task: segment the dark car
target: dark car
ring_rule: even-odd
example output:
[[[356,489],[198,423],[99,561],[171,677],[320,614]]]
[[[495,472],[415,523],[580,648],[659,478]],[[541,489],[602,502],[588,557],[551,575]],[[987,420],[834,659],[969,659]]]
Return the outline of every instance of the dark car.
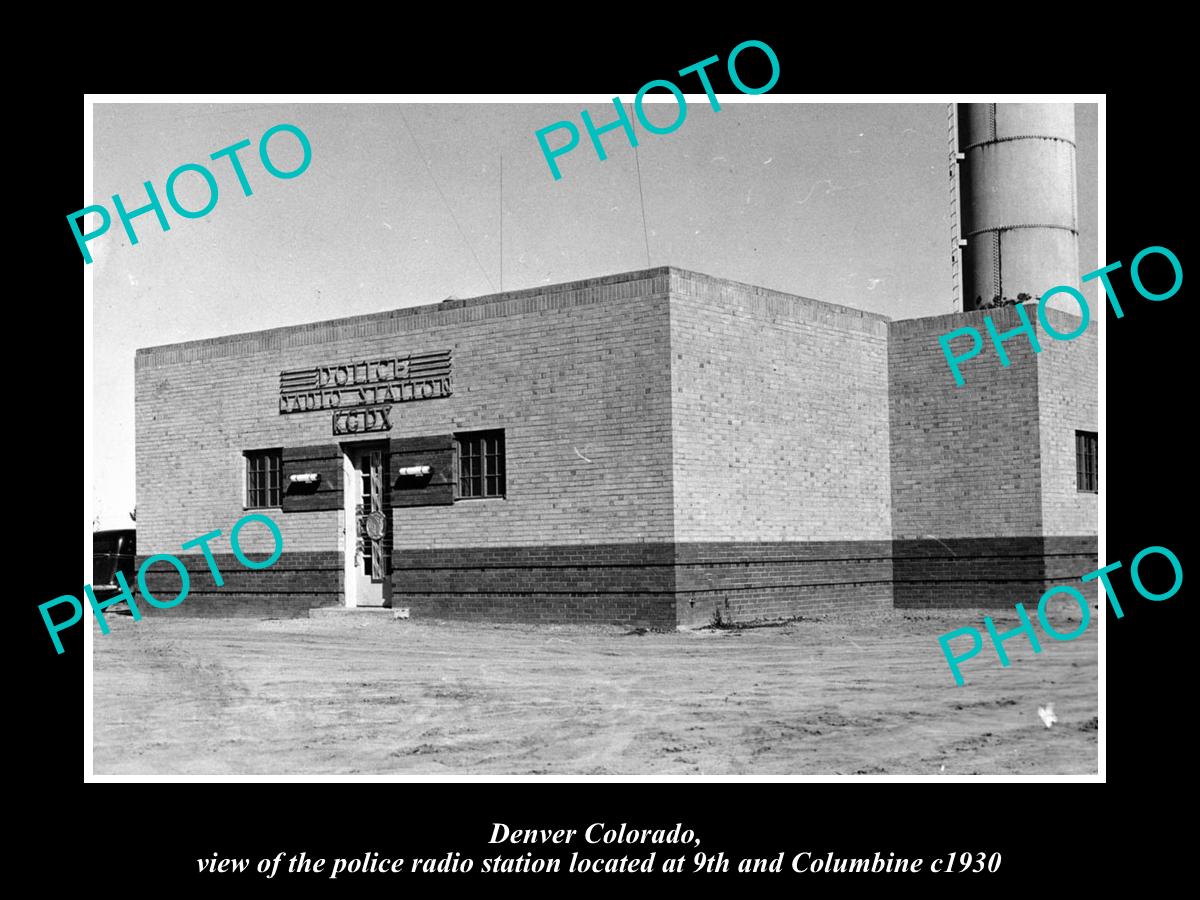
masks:
[[[120,590],[116,577],[118,571],[124,575],[127,584],[133,583],[135,578],[136,529],[117,529],[93,532],[93,565],[92,586],[97,599],[105,599],[116,595]]]

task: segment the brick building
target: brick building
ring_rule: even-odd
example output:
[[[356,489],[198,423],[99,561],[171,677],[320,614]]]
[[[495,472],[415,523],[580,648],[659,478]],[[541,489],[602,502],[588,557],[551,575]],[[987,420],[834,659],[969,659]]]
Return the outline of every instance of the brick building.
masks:
[[[1095,450],[1097,379],[1095,325],[1070,344],[1047,339],[1036,356],[1023,339],[1008,342],[1010,368],[986,352],[963,365],[966,386],[956,389],[936,338],[963,323],[982,327],[983,311],[903,321],[673,268],[663,268],[138,351],[135,364],[139,553],[175,553],[188,564],[192,592],[173,612],[186,615],[302,615],[319,606],[407,606],[412,616],[543,622],[616,622],[668,627],[735,621],[853,608],[1004,605],[1036,599],[1048,584],[1096,568]],[[250,509],[274,518],[284,538],[283,556],[271,568],[254,572],[235,563],[228,542],[229,527]],[[223,533],[212,549],[226,583],[217,588],[199,551],[180,553],[181,544],[215,528]],[[175,569],[160,563],[147,571],[148,587],[170,599],[180,588]],[[247,525],[240,538],[250,553],[273,549],[267,529]],[[989,312],[1002,330],[1018,322],[1008,309]]]

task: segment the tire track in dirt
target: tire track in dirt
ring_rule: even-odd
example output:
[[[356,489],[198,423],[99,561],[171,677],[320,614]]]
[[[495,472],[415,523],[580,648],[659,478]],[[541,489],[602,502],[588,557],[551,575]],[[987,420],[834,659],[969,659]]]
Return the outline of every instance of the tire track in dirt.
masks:
[[[1005,669],[981,655],[971,662],[965,687],[954,686],[935,636],[976,619],[973,611],[920,615],[884,611],[872,617],[836,617],[753,630],[626,635],[620,629],[348,620],[160,619],[121,623],[95,643],[96,772],[598,774],[825,774],[875,771],[933,775],[939,772],[1055,772],[1096,770],[1096,632],[1033,654],[1017,644],[1009,649],[1013,665]],[[1049,731],[1036,719],[1036,707],[1053,701],[1061,722]]]

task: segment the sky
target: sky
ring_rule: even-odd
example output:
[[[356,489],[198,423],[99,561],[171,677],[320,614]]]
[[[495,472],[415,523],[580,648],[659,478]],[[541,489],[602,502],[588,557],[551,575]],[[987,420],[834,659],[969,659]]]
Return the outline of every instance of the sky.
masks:
[[[801,104],[719,94],[719,112],[702,95],[688,95],[687,117],[675,132],[656,136],[637,125],[636,153],[619,128],[601,137],[609,158],[599,161],[579,117],[583,108],[599,127],[617,117],[611,103],[395,104],[96,104],[93,108],[93,197],[111,210],[117,193],[129,211],[148,203],[143,182],[152,181],[172,226],[164,233],[152,212],[132,220],[140,242],[132,246],[114,212],[108,233],[89,242],[94,305],[93,516],[102,527],[128,527],[135,502],[133,373],[136,348],[369,313],[668,264],[903,319],[952,312],[946,104]],[[1097,268],[1096,106],[1076,105],[1081,273]],[[203,163],[217,179],[218,203],[202,218],[184,219],[170,208],[165,193],[166,176],[183,163]],[[300,127],[311,143],[312,161],[303,173],[287,181],[270,176],[257,155],[261,135],[282,122]],[[564,120],[576,123],[581,143],[557,160],[563,178],[555,181],[533,134]],[[253,194],[245,197],[227,160],[211,161],[209,155],[245,138],[251,146],[239,152]],[[268,143],[273,164],[289,171],[303,158],[297,140],[282,132]],[[202,209],[209,195],[200,174],[181,175],[175,192],[184,208]],[[677,113],[667,94],[664,104],[646,103],[651,122],[665,128]],[[560,130],[547,138],[556,148],[567,136]]]

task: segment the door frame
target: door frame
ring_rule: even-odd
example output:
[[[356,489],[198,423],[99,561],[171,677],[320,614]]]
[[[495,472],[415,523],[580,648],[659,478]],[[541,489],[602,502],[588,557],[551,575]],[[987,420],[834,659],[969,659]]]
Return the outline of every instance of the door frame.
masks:
[[[343,589],[346,608],[358,608],[358,574],[355,564],[356,529],[355,500],[357,485],[361,483],[361,475],[353,457],[365,451],[379,450],[382,454],[384,475],[387,471],[387,457],[390,446],[389,441],[356,441],[340,443],[339,447],[342,453],[343,481],[342,534],[341,548],[343,555]],[[382,579],[383,607],[391,607],[391,571],[385,573]],[[389,486],[385,477],[383,484],[383,501],[386,509]]]

